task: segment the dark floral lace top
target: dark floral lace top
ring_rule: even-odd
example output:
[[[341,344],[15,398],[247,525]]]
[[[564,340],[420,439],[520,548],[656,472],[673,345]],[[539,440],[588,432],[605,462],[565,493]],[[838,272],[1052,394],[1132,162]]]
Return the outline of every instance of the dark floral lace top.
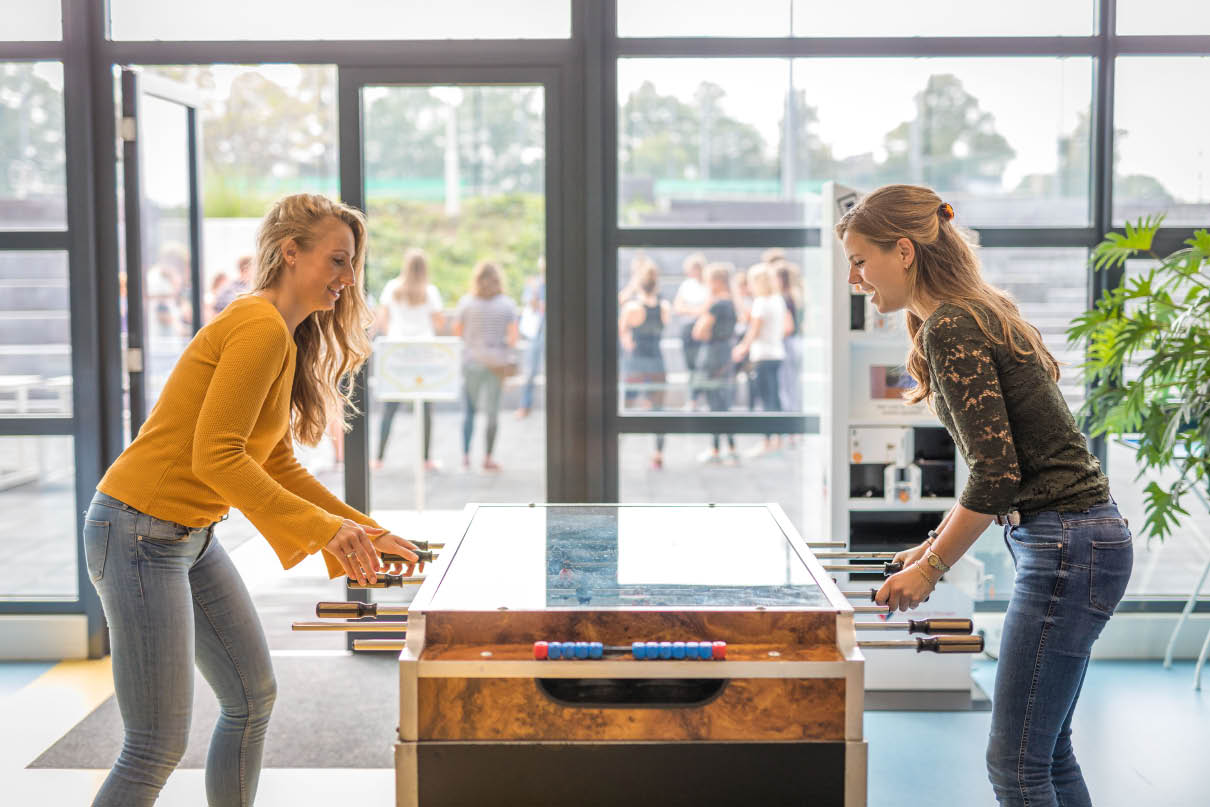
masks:
[[[1057,386],[1040,361],[1030,356],[1015,359],[1007,345],[998,345],[985,336],[970,313],[958,306],[945,302],[922,324],[922,340],[938,417],[950,433],[970,469],[970,479],[958,499],[964,507],[985,514],[1003,514],[1015,509],[1024,512],[1085,510],[1109,500],[1109,485]]]

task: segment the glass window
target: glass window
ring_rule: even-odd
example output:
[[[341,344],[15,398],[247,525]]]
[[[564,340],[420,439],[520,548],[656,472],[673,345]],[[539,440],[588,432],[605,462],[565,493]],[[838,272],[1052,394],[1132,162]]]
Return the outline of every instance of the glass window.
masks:
[[[710,36],[737,37],[786,37],[791,35],[793,0],[753,0],[744,4],[742,13],[738,13],[734,0],[662,0],[658,3],[647,0],[617,0],[617,28],[619,37],[687,37]]]
[[[76,548],[77,509],[75,494],[74,440],[68,436],[0,436],[0,513],[4,514],[0,519],[0,600],[8,598],[27,599],[42,597],[75,598],[78,592]]]
[[[663,249],[620,249],[618,259],[619,314],[618,331],[619,413],[640,414],[655,411],[688,412],[820,412],[826,393],[822,353],[827,343],[820,307],[828,303],[811,292],[823,286],[820,249]],[[755,295],[748,281],[751,268],[763,260],[769,262],[770,293],[781,300],[790,332],[781,338],[781,363],[770,372],[767,364],[759,375],[751,349],[737,364],[730,353],[751,325]],[[691,329],[700,321],[712,330],[694,336]],[[763,361],[777,360],[775,351]],[[766,349],[763,340],[755,355]]]
[[[345,0],[337,14],[328,0],[275,0],[249,3],[244,0],[212,0],[204,5],[191,6],[151,0],[110,0],[111,35],[114,40],[344,40],[565,38],[571,35],[570,0],[444,0],[440,4],[415,0]]]
[[[823,442],[819,435],[795,435],[785,438],[781,450],[772,454],[763,453],[763,436],[756,434],[724,435],[698,434],[622,434],[618,436],[619,476],[619,500],[624,503],[735,503],[774,502],[780,505],[806,541],[834,540],[824,536],[827,502],[823,480],[827,468]],[[662,461],[653,461],[658,451]]]
[[[1202,0],[1117,0],[1117,33],[1124,35],[1210,34],[1210,6]]]
[[[1210,145],[1205,136],[1210,119],[1199,94],[1192,88],[1210,86],[1210,57],[1124,57],[1117,60],[1116,79],[1113,207],[1115,224],[1166,211],[1165,225],[1206,225],[1210,220]]]
[[[369,86],[362,89],[366,207],[372,249],[366,268],[368,295],[378,313],[368,410],[372,452],[371,503],[378,509],[449,512],[469,501],[543,501],[546,487],[545,347],[546,343],[545,174],[545,96],[542,86],[462,86]],[[440,470],[470,473],[434,476]]]
[[[65,155],[62,64],[57,62],[0,62],[0,230],[60,229],[66,226]]]
[[[1021,12],[1005,16],[993,4],[964,2],[960,0],[932,0],[927,3],[906,3],[901,0],[868,0],[862,3],[837,3],[824,0],[754,0],[743,5],[742,13],[736,13],[736,3],[725,0],[666,0],[656,3],[639,0],[618,0],[618,34],[625,37],[722,36],[726,37],[847,36],[857,37],[900,36],[1056,35],[1077,36],[1092,34],[1094,15],[1091,0],[1056,4],[1047,0],[1023,0],[1013,7]],[[1169,5],[1183,0],[1168,0]]]
[[[61,3],[57,0],[47,0],[31,3],[26,0],[0,0],[0,19],[5,20],[0,30],[0,41],[45,41],[60,40],[62,36],[61,17]]]
[[[72,417],[71,345],[67,254],[63,252],[24,252],[2,251],[0,255],[0,417]]]
[[[1068,347],[1066,332],[1072,320],[1087,307],[1089,269],[1086,250],[1079,248],[983,248],[978,251],[984,276],[989,283],[1008,292],[1017,303],[1025,319],[1041,331],[1045,345],[1059,362],[1061,375],[1059,386],[1069,406],[1076,411],[1084,400],[1084,389],[1079,367],[1084,361],[1083,347]]]
[[[1018,0],[1013,6],[1013,13],[1005,15],[1003,7],[994,3],[963,0],[934,0],[906,3],[901,0],[865,0],[860,3],[837,3],[830,0],[797,0],[794,4],[794,36],[977,36],[984,35],[1007,36],[1086,36],[1093,32],[1094,10],[1090,0],[1069,0],[1060,4],[1047,0]]]
[[[1090,59],[1013,58],[1009,59],[720,59],[709,60],[629,59],[619,60],[619,221],[622,226],[762,226],[819,224],[821,184],[834,179],[863,190],[898,181],[932,185],[956,207],[960,223],[979,226],[1082,225],[1088,221]]]

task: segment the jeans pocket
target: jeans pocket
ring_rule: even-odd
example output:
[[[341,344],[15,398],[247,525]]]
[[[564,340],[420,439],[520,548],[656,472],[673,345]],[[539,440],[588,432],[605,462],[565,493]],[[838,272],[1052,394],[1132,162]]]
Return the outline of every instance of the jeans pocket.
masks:
[[[1123,540],[1105,541],[1093,541],[1091,545],[1090,576],[1089,591],[1091,608],[1111,615],[1125,593],[1133,566],[1133,540],[1129,536]]]
[[[110,522],[86,519],[83,533],[84,545],[89,576],[91,581],[96,584],[103,578],[106,562],[110,531]]]

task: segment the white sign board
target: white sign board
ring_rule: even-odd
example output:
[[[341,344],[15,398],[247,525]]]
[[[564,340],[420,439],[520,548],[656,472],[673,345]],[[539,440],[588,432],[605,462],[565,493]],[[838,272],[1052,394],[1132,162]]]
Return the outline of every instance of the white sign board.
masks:
[[[459,399],[461,384],[461,361],[462,341],[454,336],[410,339],[375,339],[373,351],[375,376],[375,395],[380,401],[446,401]]]

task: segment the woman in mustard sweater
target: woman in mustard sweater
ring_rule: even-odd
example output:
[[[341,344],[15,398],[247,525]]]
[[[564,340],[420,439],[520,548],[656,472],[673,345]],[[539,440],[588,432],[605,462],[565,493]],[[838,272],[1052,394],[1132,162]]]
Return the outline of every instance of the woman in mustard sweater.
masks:
[[[229,556],[213,536],[213,527],[232,506],[239,508],[270,543],[286,569],[322,549],[330,576],[345,574],[365,583],[383,569],[378,552],[393,552],[415,560],[414,545],[390,533],[331,493],[295,460],[292,440],[314,445],[324,433],[327,411],[344,411],[349,406],[347,380],[371,352],[365,330],[372,318],[361,293],[367,234],[360,212],[319,195],[299,194],[280,199],[263,221],[257,234],[257,271],[253,293],[238,298],[195,336],[179,360],[141,431],[102,478],[86,517],[84,540],[90,577],[99,593],[110,628],[115,690],[126,732],[121,753],[93,803],[97,805],[151,805],[183,754],[189,730],[195,662],[216,693],[221,709],[206,761],[206,790],[210,807],[251,805],[255,797],[265,736],[276,686],[266,641],[251,598]]]

